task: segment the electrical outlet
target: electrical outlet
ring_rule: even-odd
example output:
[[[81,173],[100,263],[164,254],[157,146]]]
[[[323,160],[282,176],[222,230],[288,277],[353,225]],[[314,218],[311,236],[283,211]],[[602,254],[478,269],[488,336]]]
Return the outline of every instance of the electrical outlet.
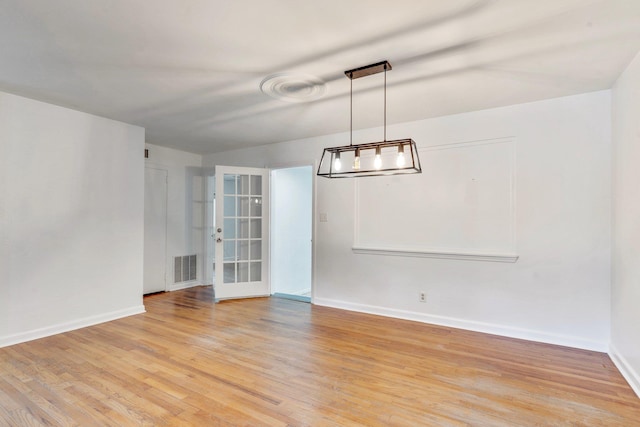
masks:
[[[419,295],[419,301],[424,303],[425,301],[426,303],[426,293],[424,292],[420,292]]]

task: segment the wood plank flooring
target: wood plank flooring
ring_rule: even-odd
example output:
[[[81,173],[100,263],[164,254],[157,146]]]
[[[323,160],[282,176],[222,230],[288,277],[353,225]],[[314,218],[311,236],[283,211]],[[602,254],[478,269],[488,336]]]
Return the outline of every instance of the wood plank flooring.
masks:
[[[535,343],[316,306],[278,298],[229,301],[214,305],[209,286],[145,297],[147,313],[43,339],[0,349],[0,425],[13,426],[51,425],[60,426],[238,426],[540,426],[640,426],[640,402],[606,354]]]

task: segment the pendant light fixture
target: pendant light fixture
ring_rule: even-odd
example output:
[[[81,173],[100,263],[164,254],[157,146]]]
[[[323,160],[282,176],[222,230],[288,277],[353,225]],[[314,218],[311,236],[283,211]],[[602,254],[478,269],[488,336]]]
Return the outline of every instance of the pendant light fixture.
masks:
[[[411,139],[386,140],[386,72],[392,69],[391,65],[387,60],[374,64],[345,71],[345,75],[350,79],[350,144],[345,146],[332,147],[324,149],[318,170],[317,175],[329,178],[341,178],[406,174],[418,173],[422,172],[415,141]],[[358,144],[353,145],[353,80],[384,71],[384,137],[382,141]]]

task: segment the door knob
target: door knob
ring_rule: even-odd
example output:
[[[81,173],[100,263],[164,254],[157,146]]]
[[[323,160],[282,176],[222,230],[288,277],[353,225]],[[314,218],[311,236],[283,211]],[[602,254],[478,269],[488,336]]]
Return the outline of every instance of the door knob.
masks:
[[[222,239],[218,237],[216,240],[217,243],[221,243],[222,241]]]

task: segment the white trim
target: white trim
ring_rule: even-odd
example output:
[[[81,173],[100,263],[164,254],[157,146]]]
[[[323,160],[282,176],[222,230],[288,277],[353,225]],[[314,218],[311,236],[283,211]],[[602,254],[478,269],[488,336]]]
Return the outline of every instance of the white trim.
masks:
[[[214,237],[215,232],[214,215],[215,184],[211,187],[211,180],[215,181],[215,171],[213,175],[208,172],[203,174],[204,182],[204,196],[205,202],[203,206],[203,218],[205,218],[203,230],[203,254],[202,271],[203,269],[202,279],[203,283],[207,283],[212,286],[214,281],[213,273],[214,253],[213,249],[215,244]]]
[[[316,218],[316,197],[317,193],[316,184],[317,161],[313,160],[306,161],[302,161],[297,161],[278,163],[271,165],[265,165],[269,170],[269,179],[270,215],[270,231],[271,229],[271,222],[274,216],[272,200],[273,202],[272,175],[273,171],[294,168],[311,167],[311,189],[312,193],[311,200],[311,266],[310,289],[306,290],[311,296],[313,300],[315,277],[316,276],[315,269],[316,263],[315,254]],[[271,245],[274,243],[270,237],[269,280],[271,285],[271,275]],[[270,294],[277,294],[270,285]]]
[[[394,256],[417,257],[448,259],[463,260],[514,263],[518,260],[519,255],[515,254],[472,253],[470,252],[458,252],[433,250],[390,248],[381,248],[358,246],[353,246],[352,251],[357,254],[380,255]]]
[[[198,281],[190,281],[186,282],[181,282],[177,284],[171,285],[168,290],[169,292],[200,286],[205,286],[205,285]]]
[[[607,352],[608,348],[607,343],[586,339],[581,337],[553,334],[545,332],[495,324],[422,313],[354,303],[323,298],[315,298],[314,304],[318,305],[371,314],[414,321],[496,335],[513,338],[545,343],[601,352]]]
[[[455,248],[447,248],[443,250],[405,247],[401,248],[373,247],[363,245],[360,239],[360,196],[359,181],[354,179],[354,221],[353,244],[352,249],[354,253],[363,254],[437,258],[463,260],[503,262],[514,263],[520,257],[514,253],[498,254],[480,251],[466,251]],[[508,225],[509,229],[509,247],[503,250],[515,251],[517,247],[516,230],[516,222],[517,214],[516,209],[517,187],[516,165],[517,161],[517,148],[515,135],[495,138],[442,144],[423,147],[417,150],[421,154],[431,151],[436,151],[499,144],[506,144],[510,151],[509,198],[510,221]]]
[[[614,345],[610,343],[609,348],[609,355],[611,359],[622,375],[639,398],[640,398],[640,373],[636,372],[632,366],[628,362],[620,353]]]
[[[514,251],[517,250],[517,185],[517,141],[515,137],[511,137],[511,154],[512,156],[510,190],[511,196],[510,201],[511,215],[512,215],[510,223],[511,247]]]
[[[312,198],[312,264],[311,271],[312,275],[311,284],[311,302],[313,302],[315,298],[316,288],[317,266],[317,251],[316,246],[318,231],[317,233],[318,222],[315,217],[320,213],[317,210],[318,206],[317,199],[318,195],[317,182],[317,171],[319,167],[318,160],[312,160],[312,189],[313,193]]]
[[[315,172],[314,165],[314,161],[310,160],[305,161],[304,159],[299,161],[278,162],[269,164],[265,164],[264,168],[271,170],[287,169],[300,167],[311,166],[313,172]]]
[[[301,296],[305,296],[305,294],[310,294],[311,292],[311,288],[307,288],[309,289],[300,290],[296,292],[285,292],[290,295]]]
[[[144,305],[140,305],[124,309],[83,318],[63,323],[16,334],[0,337],[0,348],[29,341],[54,335],[98,324],[138,314],[145,313],[145,309]]]

